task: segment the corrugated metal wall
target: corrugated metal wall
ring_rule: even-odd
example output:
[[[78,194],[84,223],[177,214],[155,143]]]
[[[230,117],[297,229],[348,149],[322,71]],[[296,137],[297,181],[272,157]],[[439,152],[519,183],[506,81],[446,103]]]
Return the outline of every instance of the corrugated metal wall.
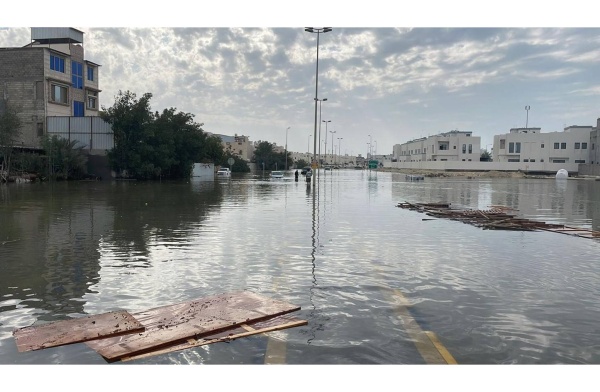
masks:
[[[83,145],[85,149],[92,150],[109,150],[114,148],[114,137],[112,129],[109,123],[96,116],[80,117],[57,116],[53,117],[47,117],[47,132],[50,137],[55,135],[70,141],[77,141],[78,148]]]

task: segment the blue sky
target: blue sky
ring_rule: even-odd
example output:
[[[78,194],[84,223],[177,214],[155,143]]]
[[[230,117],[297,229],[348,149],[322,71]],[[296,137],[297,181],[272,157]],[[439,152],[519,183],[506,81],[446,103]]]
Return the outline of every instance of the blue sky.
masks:
[[[600,113],[600,32],[595,11],[584,3],[570,2],[567,10],[547,8],[540,18],[540,2],[499,4],[475,2],[423,2],[419,7],[391,6],[386,2],[369,2],[369,10],[350,9],[341,2],[232,2],[224,2],[217,6],[190,8],[184,2],[172,1],[169,8],[146,11],[140,16],[137,9],[108,0],[95,13],[80,12],[84,17],[73,18],[62,11],[49,18],[47,14],[11,20],[11,27],[0,27],[0,47],[22,46],[30,42],[30,26],[49,26],[72,26],[85,32],[84,45],[87,60],[100,64],[101,105],[110,107],[118,90],[131,90],[139,95],[151,91],[153,111],[171,107],[193,114],[204,130],[215,133],[248,135],[252,141],[265,140],[284,146],[287,137],[289,151],[313,151],[316,48],[316,34],[305,33],[304,26],[332,26],[334,31],[320,35],[318,97],[327,99],[321,106],[321,120],[328,120],[327,151],[332,143],[343,153],[365,155],[371,139],[379,154],[391,154],[393,144],[452,130],[469,131],[482,138],[482,148],[492,143],[493,135],[508,132],[511,127],[541,127],[543,132],[561,131],[568,125],[595,125]],[[320,140],[326,139],[323,123]],[[35,2],[22,7],[35,8]],[[119,8],[118,15],[110,10]]]

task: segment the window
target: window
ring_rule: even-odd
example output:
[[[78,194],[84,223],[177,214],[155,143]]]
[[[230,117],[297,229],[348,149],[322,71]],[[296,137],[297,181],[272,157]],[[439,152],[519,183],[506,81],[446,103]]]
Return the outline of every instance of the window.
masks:
[[[535,162],[535,159],[530,159],[530,162]]]
[[[72,61],[72,84],[74,88],[83,89],[83,64],[75,61]]]
[[[554,149],[559,149],[559,143],[555,142],[554,145]]]
[[[469,144],[468,149],[469,154],[473,153],[472,152],[472,144]]]
[[[463,154],[466,153],[466,144],[463,144],[462,147],[462,152]]]
[[[37,132],[37,136],[43,136],[44,129],[43,124],[43,122],[37,122],[36,127]]]
[[[580,144],[581,143],[577,142],[574,144],[574,148],[576,149],[580,149]]]
[[[575,163],[580,163],[584,164],[585,162],[585,160],[575,160]]]
[[[544,161],[543,157],[541,160],[540,158],[540,162],[544,162]]]
[[[529,159],[524,159],[523,162],[529,162]]]
[[[50,69],[56,71],[64,73],[65,71],[65,62],[64,58],[58,56],[52,55],[50,55]]]
[[[582,142],[581,147],[583,149],[587,149],[587,142]]]
[[[552,162],[555,163],[565,163],[565,160],[563,159],[553,159]]]
[[[456,149],[456,145],[455,146],[454,144],[453,149]]]
[[[51,101],[58,103],[67,104],[68,100],[68,96],[67,95],[68,91],[67,87],[59,85],[52,84],[51,87]]]
[[[510,142],[509,145],[509,153],[514,153],[514,142]]]
[[[76,117],[83,117],[84,115],[84,102],[77,101],[73,101],[73,115]]]
[[[541,143],[541,148],[544,148],[544,143]]]
[[[520,162],[520,159],[516,158],[515,158],[508,159],[508,162]]]
[[[87,80],[92,81],[94,81],[94,67],[92,67],[88,65],[87,68]]]
[[[561,144],[561,149],[566,149],[566,147],[567,143],[563,142]]]
[[[87,94],[87,108],[90,109],[97,109],[97,94],[99,94],[95,91],[89,91],[88,89]]]
[[[516,147],[515,151],[516,153],[520,153],[521,149],[521,144],[520,142],[516,142]]]
[[[498,148],[503,149],[507,148],[506,147],[505,144],[506,140],[504,139],[500,139],[500,147]]]

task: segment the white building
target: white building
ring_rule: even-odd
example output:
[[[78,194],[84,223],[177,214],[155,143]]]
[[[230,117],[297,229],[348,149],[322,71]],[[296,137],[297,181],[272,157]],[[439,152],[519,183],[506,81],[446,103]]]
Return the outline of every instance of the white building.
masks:
[[[480,157],[480,137],[472,136],[472,132],[466,132],[454,130],[436,135],[412,140],[403,144],[394,145],[393,150],[393,159],[397,162],[445,161],[463,161],[467,162],[471,161],[478,162]]]
[[[592,147],[590,141],[590,135],[592,131],[592,126],[569,126],[562,132],[554,132],[542,133],[540,128],[512,128],[508,134],[494,135],[493,156],[493,162],[520,162],[529,163],[542,162],[566,164],[572,163],[583,164],[590,162],[590,151]]]

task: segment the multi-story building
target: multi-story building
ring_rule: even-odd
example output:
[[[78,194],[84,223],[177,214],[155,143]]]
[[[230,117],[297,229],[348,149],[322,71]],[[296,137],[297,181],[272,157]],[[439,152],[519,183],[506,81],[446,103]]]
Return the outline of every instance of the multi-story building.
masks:
[[[542,133],[540,128],[512,128],[508,134],[494,135],[493,156],[493,162],[519,162],[532,163],[539,162],[584,164],[590,162],[590,149],[592,148],[590,136],[593,126],[570,126],[565,128],[563,132],[554,132]]]
[[[393,159],[397,162],[445,161],[474,161],[478,162],[480,157],[480,137],[472,136],[472,132],[465,132],[456,130],[436,135],[412,140],[402,144],[393,145]]]
[[[600,165],[600,145],[598,144],[600,140],[600,118],[598,118],[596,127],[591,131],[590,136],[590,146],[591,144],[590,154],[589,158],[590,164]]]
[[[57,116],[71,117],[98,116],[100,104],[99,99],[99,65],[84,58],[83,32],[72,28],[31,28],[31,42],[23,47],[0,48],[0,111],[8,107],[13,108],[18,114],[22,124],[20,146],[35,148],[40,147],[40,138],[47,133],[47,118]]]
[[[249,162],[251,161],[254,150],[254,146],[252,142],[250,142],[249,137],[235,134],[234,136],[223,135],[219,134],[213,134],[207,131],[207,134],[216,136],[220,138],[224,151],[236,156]]]

